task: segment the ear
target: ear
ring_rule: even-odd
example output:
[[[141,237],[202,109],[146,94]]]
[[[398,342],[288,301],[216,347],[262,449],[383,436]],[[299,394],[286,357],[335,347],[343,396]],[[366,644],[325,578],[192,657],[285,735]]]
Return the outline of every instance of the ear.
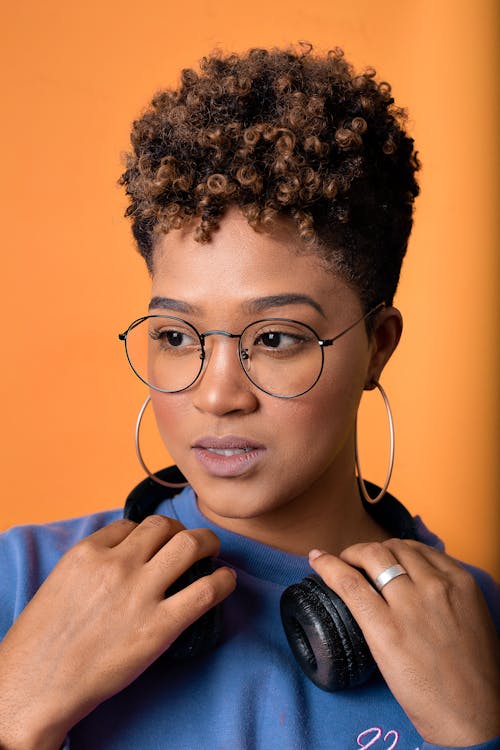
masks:
[[[386,307],[376,316],[370,342],[372,350],[365,385],[366,390],[373,387],[373,382],[378,381],[385,366],[398,345],[403,329],[403,322],[401,314],[395,307]]]

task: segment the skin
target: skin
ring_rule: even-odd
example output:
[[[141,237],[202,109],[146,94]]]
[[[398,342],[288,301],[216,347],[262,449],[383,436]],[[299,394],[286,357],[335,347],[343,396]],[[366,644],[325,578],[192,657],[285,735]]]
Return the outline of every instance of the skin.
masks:
[[[310,561],[313,568],[345,601],[361,627],[374,658],[390,689],[424,739],[432,744],[456,747],[466,747],[490,740],[500,732],[498,709],[499,681],[497,637],[484,600],[472,576],[446,555],[416,541],[392,539],[382,543],[363,543],[349,547],[339,557],[317,550],[311,551]],[[383,570],[397,563],[401,564],[409,573],[392,580],[378,593],[353,566],[364,569],[373,581]]]
[[[186,627],[233,591],[236,582],[234,574],[229,568],[220,568],[210,576],[200,579],[168,599],[163,598],[165,590],[198,559],[219,554],[218,539],[207,528],[187,531],[176,521],[154,514],[138,525],[127,520],[115,521],[75,545],[61,560],[13,625],[0,645],[0,749],[5,750],[58,750],[70,728],[102,702],[130,684],[164,651]]]
[[[402,324],[399,312],[389,307],[378,316],[374,336],[369,340],[362,322],[325,350],[325,365],[321,378],[311,391],[295,399],[280,399],[258,390],[246,377],[238,360],[236,340],[213,336],[209,361],[201,377],[191,389],[170,395],[150,391],[160,433],[174,461],[188,477],[197,494],[199,507],[206,517],[221,526],[292,553],[305,555],[312,546],[324,546],[335,552],[365,539],[382,540],[388,536],[367,514],[360,500],[354,469],[354,429],[356,412],[364,387],[377,379],[399,340]],[[183,316],[200,331],[220,329],[239,334],[250,322],[267,317],[287,317],[309,324],[323,338],[335,336],[364,315],[357,294],[340,277],[327,270],[315,254],[306,251],[296,233],[283,221],[272,234],[256,233],[236,209],[229,212],[207,248],[194,241],[192,230],[168,234],[156,250],[151,298],[172,298],[195,309],[189,314],[164,305],[151,307],[151,312]],[[224,436],[233,434],[249,438],[266,447],[264,459],[240,477],[226,478],[212,477],[198,462],[192,447],[199,438],[207,435]],[[245,310],[250,300],[284,294],[305,293],[322,308],[324,316],[308,303],[268,306],[258,312]],[[276,481],[276,469],[280,466],[280,482]]]
[[[177,394],[151,393],[159,429],[173,458],[193,484],[202,513],[221,526],[291,552],[305,554],[314,546],[310,564],[349,605],[393,694],[427,742],[458,747],[487,741],[500,731],[496,717],[495,635],[484,601],[471,576],[446,556],[419,543],[391,539],[365,512],[359,498],[354,471],[354,427],[356,411],[364,387],[379,378],[401,334],[401,315],[392,307],[379,314],[371,337],[360,323],[325,352],[325,370],[318,384],[306,395],[285,401],[260,392],[245,376],[237,359],[235,340],[215,336],[203,376],[192,388]],[[224,567],[165,600],[162,592],[197,559],[218,554],[218,539],[207,529],[185,531],[179,523],[154,515],[139,524],[118,520],[69,549],[0,644],[0,747],[9,750],[56,750],[69,729],[96,706],[129,684],[161,654],[185,627],[231,593],[237,583],[231,571]],[[220,328],[237,334],[256,317],[291,317],[309,324],[322,336],[334,336],[362,315],[357,293],[305,249],[285,221],[271,234],[256,234],[236,210],[232,210],[208,247],[195,243],[190,229],[165,236],[156,249],[152,296],[169,297],[198,308],[185,317],[201,331]],[[266,447],[262,459],[239,477],[213,477],[196,459],[191,445],[203,435],[243,435]],[[246,308],[250,299],[285,293],[309,294],[325,313],[303,303],[251,314]],[[409,574],[393,580],[379,594],[356,569],[364,569],[371,580],[397,561]]]

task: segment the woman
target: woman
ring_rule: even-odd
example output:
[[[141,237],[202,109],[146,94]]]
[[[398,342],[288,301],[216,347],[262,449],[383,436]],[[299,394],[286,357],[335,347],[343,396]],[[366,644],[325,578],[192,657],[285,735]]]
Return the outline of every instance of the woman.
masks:
[[[254,50],[244,57],[215,55],[202,61],[201,72],[183,71],[180,89],[160,93],[133,128],[131,153],[122,180],[129,196],[134,235],[153,277],[149,312],[121,333],[132,368],[147,385],[162,439],[183,475],[170,471],[149,479],[130,494],[124,520],[118,510],[42,527],[25,527],[5,533],[0,547],[2,579],[0,698],[0,746],[8,750],[73,748],[261,748],[498,748],[496,641],[488,606],[493,607],[493,583],[485,573],[454,562],[442,552],[442,543],[385,491],[363,482],[355,447],[357,409],[363,390],[377,388],[387,400],[379,380],[402,332],[402,317],[392,303],[411,227],[418,163],[401,111],[394,106],[388,84],[376,82],[373,70],[357,76],[338,50],[317,59],[306,45],[299,52]],[[284,590],[312,572],[319,574],[303,621],[286,593],[282,601],[284,620],[305,672],[297,665],[281,625],[280,602]],[[319,604],[344,628],[338,644],[333,634],[315,644]],[[345,602],[366,640],[377,668],[371,666],[354,622],[322,581]],[[178,579],[205,558],[218,558],[204,576]],[[340,648],[344,675],[331,666]],[[303,629],[318,650],[311,653]]]

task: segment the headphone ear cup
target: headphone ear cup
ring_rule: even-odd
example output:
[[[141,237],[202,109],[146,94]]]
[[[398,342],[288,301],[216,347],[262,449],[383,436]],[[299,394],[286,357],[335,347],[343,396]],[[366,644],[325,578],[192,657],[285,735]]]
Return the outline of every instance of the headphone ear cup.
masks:
[[[376,666],[360,628],[344,602],[318,575],[311,574],[302,581],[287,588],[281,596],[280,607],[282,622],[291,650],[305,674],[321,689],[331,692],[357,686],[367,681],[375,671]]]
[[[170,661],[176,661],[196,657],[205,653],[216,647],[222,638],[222,608],[220,604],[209,610],[178,636],[161,658]],[[166,592],[164,596],[169,597],[186,587],[198,579],[214,572],[216,567],[212,558],[204,558],[195,563],[173,583]]]

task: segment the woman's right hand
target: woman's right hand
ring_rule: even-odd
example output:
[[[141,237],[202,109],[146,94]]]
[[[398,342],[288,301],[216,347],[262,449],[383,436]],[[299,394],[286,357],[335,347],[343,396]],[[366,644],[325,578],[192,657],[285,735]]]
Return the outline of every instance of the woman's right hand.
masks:
[[[178,521],[154,514],[139,524],[126,520],[115,521],[79,542],[64,555],[0,643],[0,749],[12,750],[55,750],[60,747],[69,729],[101,703],[134,681],[187,627],[234,590],[236,577],[229,568],[221,568],[165,599],[165,590],[198,559],[219,554],[219,540],[209,529],[186,530]]]

